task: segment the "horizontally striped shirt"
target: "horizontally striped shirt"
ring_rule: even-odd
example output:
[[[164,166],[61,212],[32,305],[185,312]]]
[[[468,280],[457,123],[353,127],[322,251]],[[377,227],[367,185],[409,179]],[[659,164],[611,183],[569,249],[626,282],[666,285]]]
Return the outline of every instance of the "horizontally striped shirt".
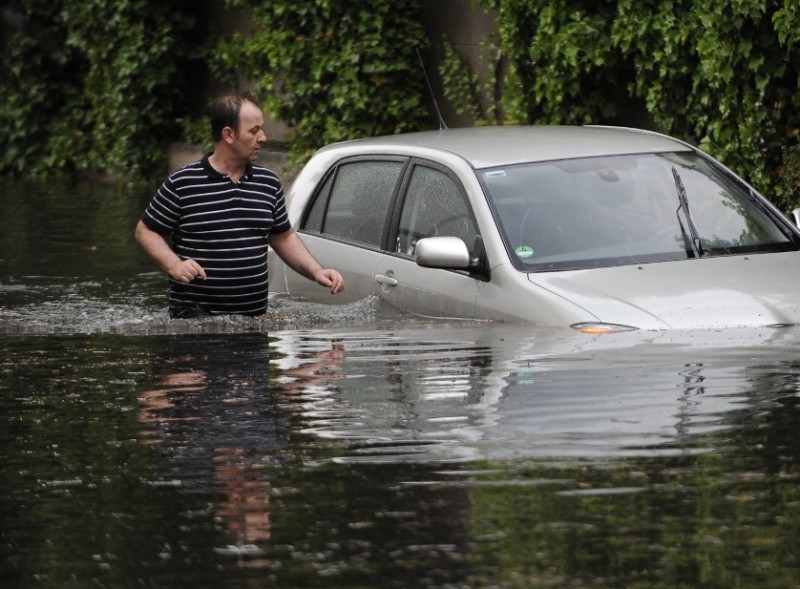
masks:
[[[290,228],[282,186],[277,176],[268,169],[248,163],[245,173],[237,184],[213,169],[207,156],[172,173],[159,188],[142,216],[144,225],[171,241],[173,250],[182,259],[194,259],[205,269],[207,280],[197,278],[190,285],[171,279],[170,308],[197,307],[210,314],[260,314],[266,310],[268,293],[267,238],[271,233],[282,233]]]

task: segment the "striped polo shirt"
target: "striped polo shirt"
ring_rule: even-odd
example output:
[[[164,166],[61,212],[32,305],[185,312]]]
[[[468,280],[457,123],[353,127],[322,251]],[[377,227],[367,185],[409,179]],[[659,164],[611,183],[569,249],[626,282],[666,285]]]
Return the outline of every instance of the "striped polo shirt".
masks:
[[[170,310],[187,307],[198,308],[209,314],[260,314],[266,310],[268,293],[267,238],[272,233],[280,233],[290,229],[282,185],[276,175],[264,167],[248,164],[244,174],[237,183],[213,169],[206,155],[202,160],[189,164],[171,174],[159,188],[142,216],[143,224],[171,241],[174,252],[182,259],[194,259],[204,268],[208,280],[196,279],[188,285],[171,279]]]

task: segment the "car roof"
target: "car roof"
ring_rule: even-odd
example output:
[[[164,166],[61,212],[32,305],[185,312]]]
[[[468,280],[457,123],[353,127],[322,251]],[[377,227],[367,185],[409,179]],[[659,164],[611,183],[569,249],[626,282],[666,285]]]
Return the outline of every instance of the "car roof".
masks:
[[[418,132],[354,140],[333,144],[323,148],[321,152],[347,147],[350,153],[379,153],[383,151],[390,153],[411,148],[424,148],[449,152],[463,158],[475,169],[529,162],[638,153],[656,153],[693,150],[689,144],[667,136],[645,130],[617,127],[589,126],[498,126],[462,128]]]

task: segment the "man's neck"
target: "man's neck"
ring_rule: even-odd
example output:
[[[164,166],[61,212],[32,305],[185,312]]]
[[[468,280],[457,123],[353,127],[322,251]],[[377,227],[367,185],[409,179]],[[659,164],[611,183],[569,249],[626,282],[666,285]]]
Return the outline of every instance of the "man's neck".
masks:
[[[234,183],[238,182],[240,178],[244,175],[246,168],[246,164],[241,164],[237,162],[232,162],[229,158],[225,158],[216,151],[210,155],[208,160],[210,165],[218,172],[227,177]]]

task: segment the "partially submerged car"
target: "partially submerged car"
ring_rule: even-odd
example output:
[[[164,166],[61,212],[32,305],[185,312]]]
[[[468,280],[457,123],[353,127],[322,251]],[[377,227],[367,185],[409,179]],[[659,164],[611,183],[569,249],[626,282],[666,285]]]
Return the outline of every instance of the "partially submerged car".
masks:
[[[273,259],[271,290],[319,302],[346,303],[375,295],[404,312],[429,317],[517,321],[594,330],[698,328],[800,324],[800,230],[732,171],[688,143],[653,132],[615,127],[510,126],[454,129],[389,136],[338,143],[319,150],[300,173],[288,196],[290,220],[310,250],[326,266],[337,268],[345,277],[346,291],[334,297]]]

